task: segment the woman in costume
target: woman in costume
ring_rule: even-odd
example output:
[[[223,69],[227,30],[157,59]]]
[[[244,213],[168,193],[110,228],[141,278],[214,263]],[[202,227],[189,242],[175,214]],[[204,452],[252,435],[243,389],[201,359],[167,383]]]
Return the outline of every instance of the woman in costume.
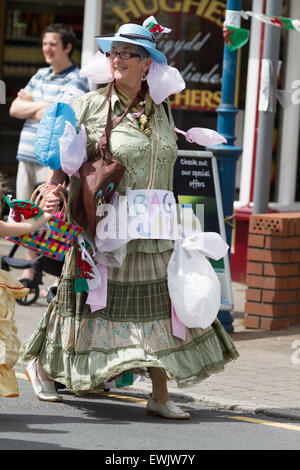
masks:
[[[152,381],[152,391],[147,404],[147,413],[170,419],[188,419],[191,415],[178,407],[169,397],[167,382],[174,379],[179,387],[188,387],[224,369],[224,364],[239,356],[231,340],[218,320],[206,329],[194,328],[186,329],[185,340],[173,335],[171,320],[171,304],[167,282],[167,267],[173,248],[173,241],[158,239],[137,239],[128,241],[126,256],[120,267],[109,266],[107,272],[107,294],[106,305],[91,306],[88,302],[88,292],[74,292],[78,267],[78,246],[73,246],[67,253],[57,293],[39,327],[23,346],[22,355],[25,360],[32,360],[26,371],[31,377],[35,393],[40,398],[39,390],[49,389],[49,380],[56,380],[77,394],[92,392],[102,387],[105,382],[125,371],[132,370],[141,374],[149,374]],[[159,89],[164,79],[163,73],[168,69],[166,56],[156,48],[156,39],[148,27],[125,23],[115,35],[98,37],[97,42],[106,57],[101,54],[102,67],[96,68],[95,75],[101,75],[107,63],[110,67],[105,86],[78,99],[72,105],[76,115],[78,128],[84,126],[87,137],[86,151],[88,162],[93,158],[107,123],[110,102],[112,121],[127,109],[128,111],[111,131],[109,147],[115,158],[125,166],[126,170],[117,190],[122,197],[129,190],[173,190],[173,168],[177,155],[176,135],[168,101],[168,113],[159,99],[153,100],[155,85]],[[77,224],[89,207],[84,208],[81,215],[72,211],[72,205],[80,193],[80,179],[78,174],[70,177],[68,211],[70,222]],[[49,182],[62,183],[65,178],[64,172],[60,169],[49,173]],[[147,79],[155,70],[157,74],[148,87]],[[169,95],[175,92],[169,75]],[[84,230],[83,234],[92,242],[89,230]],[[179,72],[169,67],[169,72],[178,77]],[[178,78],[175,86],[183,88]],[[54,388],[48,400],[52,400],[55,392]],[[57,393],[56,400],[62,399]],[[42,399],[47,399],[45,392]]]

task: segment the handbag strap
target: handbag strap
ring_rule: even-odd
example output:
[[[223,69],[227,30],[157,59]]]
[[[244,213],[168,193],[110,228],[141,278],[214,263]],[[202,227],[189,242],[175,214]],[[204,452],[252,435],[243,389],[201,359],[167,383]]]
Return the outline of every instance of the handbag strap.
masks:
[[[144,99],[145,90],[142,88],[139,92],[135,98],[128,107],[112,120],[111,117],[111,94],[113,85],[112,81],[109,86],[107,98],[108,98],[108,105],[109,103],[107,118],[107,123],[96,150],[95,157],[102,153],[105,159],[108,153],[112,160],[113,156],[110,151],[108,143],[111,132],[119,123],[127,113],[131,107],[134,107],[139,102]]]

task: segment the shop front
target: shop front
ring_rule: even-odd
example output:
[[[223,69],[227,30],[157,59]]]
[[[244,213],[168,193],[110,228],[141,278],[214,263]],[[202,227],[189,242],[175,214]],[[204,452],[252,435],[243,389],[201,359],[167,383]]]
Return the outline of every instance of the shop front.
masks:
[[[84,49],[84,36],[94,42],[94,36],[100,33],[107,34],[118,29],[119,25],[126,22],[142,23],[148,16],[153,15],[159,23],[173,29],[170,34],[160,34],[158,48],[166,54],[169,64],[178,68],[186,83],[186,89],[171,97],[172,106],[175,122],[178,128],[186,130],[194,126],[216,129],[217,116],[216,111],[221,101],[222,64],[224,42],[222,31],[226,8],[226,1],[190,0],[177,1],[157,0],[124,0],[118,1],[72,0],[60,2],[51,2],[47,1],[33,2],[5,0],[3,8],[3,25],[0,43],[1,47],[0,58],[0,78],[6,86],[6,103],[0,107],[0,123],[1,149],[0,171],[5,169],[12,178],[16,173],[17,163],[15,157],[22,121],[9,117],[9,108],[19,89],[25,86],[29,79],[39,67],[45,66],[41,48],[41,33],[46,25],[52,22],[63,22],[71,25],[77,34],[78,46],[73,58],[79,64],[88,51]],[[241,52],[242,58],[238,83],[239,89],[237,107],[243,108],[247,61],[247,45]],[[178,143],[181,149],[199,150],[199,146],[189,145],[181,135]],[[99,11],[103,14],[91,24],[84,23],[84,17],[93,18],[93,9],[98,16]]]
[[[299,163],[300,159],[299,139],[300,123],[299,92],[300,86],[300,63],[295,58],[300,36],[298,31],[289,31],[281,28],[278,71],[277,80],[277,96],[272,148],[272,162],[270,179],[266,184],[270,187],[268,212],[300,212],[300,190],[299,177],[300,167]],[[247,88],[245,104],[245,114],[240,176],[239,181],[240,190],[235,202],[236,241],[235,250],[231,258],[231,273],[233,281],[246,282],[246,277],[249,219],[252,213],[255,187],[255,170],[257,155],[257,143],[260,130],[259,121],[259,108],[264,36],[263,22],[253,19],[248,26],[251,30],[249,45],[249,58],[247,66]],[[296,0],[283,0],[281,16],[294,19],[300,17],[300,2]],[[267,1],[253,0],[251,10],[257,13],[266,13]]]
[[[158,23],[172,29],[171,33],[158,35],[158,48],[167,56],[169,65],[174,66],[179,70],[186,83],[186,89],[171,97],[172,110],[176,126],[184,131],[196,126],[216,129],[217,117],[216,110],[221,102],[222,67],[224,44],[222,29],[226,11],[226,1],[190,0],[175,1],[159,0],[124,0],[122,1],[105,1],[103,11],[102,34],[107,34],[118,29],[119,25],[126,22],[142,23],[150,15],[154,16]],[[243,57],[240,69],[238,84],[240,98],[237,107],[243,107],[248,50],[246,45],[240,53]],[[179,149],[200,150],[199,146],[193,146],[180,137],[179,144]]]
[[[78,40],[77,47],[73,54],[72,59],[80,66],[84,8],[84,0],[74,0],[61,2],[40,0],[39,2],[19,1],[6,0],[1,2],[0,47],[0,82],[5,90],[5,99],[0,100],[0,140],[1,144],[0,169],[11,181],[12,189],[14,189],[14,179],[16,175],[17,167],[16,155],[19,135],[24,121],[9,117],[9,110],[12,100],[16,97],[19,90],[24,87],[38,68],[47,66],[43,59],[41,34],[45,27],[53,22],[59,22],[69,24],[74,30]]]

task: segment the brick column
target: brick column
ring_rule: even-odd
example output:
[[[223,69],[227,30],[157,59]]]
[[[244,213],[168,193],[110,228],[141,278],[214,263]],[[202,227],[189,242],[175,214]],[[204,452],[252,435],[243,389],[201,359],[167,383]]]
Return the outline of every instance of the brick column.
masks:
[[[246,328],[260,328],[273,330],[282,328],[289,325],[300,323],[300,213],[273,213],[271,214],[256,214],[250,216],[249,224],[248,247],[247,257],[246,298],[244,324]]]

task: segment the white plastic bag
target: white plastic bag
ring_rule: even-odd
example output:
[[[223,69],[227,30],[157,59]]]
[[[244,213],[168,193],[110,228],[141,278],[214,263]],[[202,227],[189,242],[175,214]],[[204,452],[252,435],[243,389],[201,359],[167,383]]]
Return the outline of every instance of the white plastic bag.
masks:
[[[147,81],[149,88],[149,92],[151,97],[156,104],[160,104],[168,97],[173,94],[178,93],[184,89],[185,89],[185,83],[182,77],[177,69],[166,64],[160,64],[155,61],[152,61],[149,71],[147,75]]]
[[[66,121],[65,126],[64,132],[63,136],[58,139],[59,143],[61,168],[64,172],[70,176],[74,175],[79,177],[78,173],[77,173],[82,164],[87,160],[86,150],[86,146],[87,140],[86,131],[83,123],[79,132],[77,135],[75,128],[70,122]]]
[[[204,329],[210,326],[217,316],[221,303],[221,288],[219,280],[213,268],[210,263],[203,254],[196,250],[190,251],[184,248],[181,241],[176,241],[174,245],[174,250],[171,256],[168,266],[168,282],[169,294],[178,318],[189,328],[200,328]]]
[[[97,249],[96,260],[98,262],[105,266],[116,267],[121,267],[125,259],[127,252],[127,247],[128,239],[119,238],[119,231],[120,223],[119,216],[120,210],[119,212],[120,205],[119,194],[116,190],[108,206],[104,205],[104,212],[108,213],[97,223],[95,239],[95,244]]]
[[[218,233],[214,232],[196,232],[182,240],[182,247],[189,251],[199,250],[201,254],[206,256],[215,260],[219,260],[225,256],[229,248],[227,244]]]
[[[84,95],[85,93],[84,91],[72,85],[69,85],[63,89],[59,95],[56,100],[57,101],[65,103],[70,104],[78,98]]]
[[[82,67],[80,72],[80,76],[84,78],[88,78],[91,82],[97,84],[101,84],[108,83],[114,80],[111,70],[108,58],[104,54],[99,51],[97,51],[92,58],[89,63]]]
[[[95,257],[96,262],[108,267],[116,267],[118,268],[122,267],[124,261],[127,253],[127,246],[125,245],[114,250],[101,252],[97,252],[96,256]]]

